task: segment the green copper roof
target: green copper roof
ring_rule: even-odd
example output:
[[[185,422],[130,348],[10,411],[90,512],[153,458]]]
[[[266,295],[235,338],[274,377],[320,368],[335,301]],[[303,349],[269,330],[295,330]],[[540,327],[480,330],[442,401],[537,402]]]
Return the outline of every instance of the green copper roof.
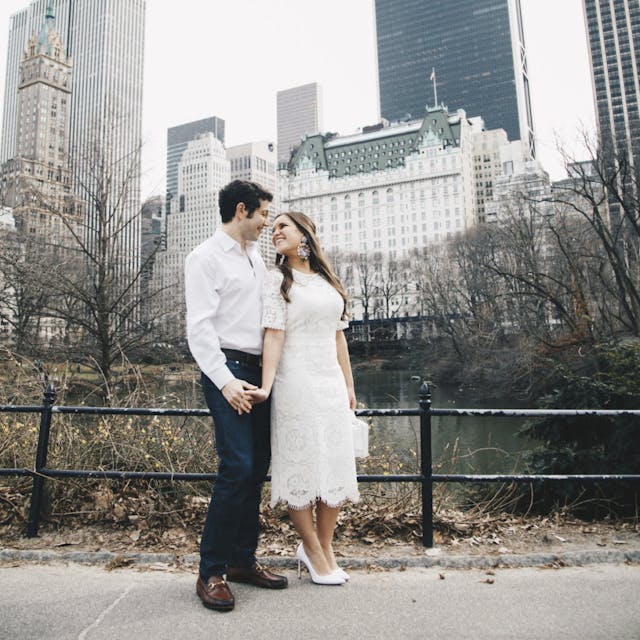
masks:
[[[422,148],[430,146],[459,146],[461,115],[450,116],[444,107],[427,110],[424,119],[401,123],[396,123],[386,126],[381,124],[363,128],[362,132],[355,135],[339,137],[334,134],[316,134],[305,138],[293,154],[288,167],[289,171],[294,174],[307,169],[329,172],[329,177],[334,178],[404,166],[406,158],[412,154],[419,153]]]

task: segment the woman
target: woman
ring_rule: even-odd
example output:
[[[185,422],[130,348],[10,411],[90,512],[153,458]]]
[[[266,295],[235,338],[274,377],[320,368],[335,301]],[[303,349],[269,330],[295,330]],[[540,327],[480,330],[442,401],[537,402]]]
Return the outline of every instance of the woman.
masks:
[[[333,534],[342,502],[359,500],[351,423],[356,401],[347,344],[343,331],[346,326],[346,293],[320,249],[314,224],[304,213],[290,212],[278,216],[274,222],[272,238],[277,254],[278,269],[267,274],[263,297],[263,324],[265,328],[261,390],[253,393],[257,401],[266,399],[273,389],[271,417],[272,472],[271,506],[281,501],[287,503],[289,515],[302,541],[296,552],[299,572],[302,561],[316,584],[343,584],[349,577],[336,563],[332,547]]]

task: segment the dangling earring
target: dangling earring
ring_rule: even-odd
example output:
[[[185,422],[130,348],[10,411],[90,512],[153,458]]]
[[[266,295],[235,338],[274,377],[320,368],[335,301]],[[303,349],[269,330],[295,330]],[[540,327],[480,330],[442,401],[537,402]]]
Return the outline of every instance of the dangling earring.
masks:
[[[284,254],[279,254],[277,260],[277,264],[280,265],[284,264],[285,260],[286,259]]]
[[[301,261],[305,262],[309,257],[311,253],[306,236],[302,236],[299,244],[297,250],[297,254]]]

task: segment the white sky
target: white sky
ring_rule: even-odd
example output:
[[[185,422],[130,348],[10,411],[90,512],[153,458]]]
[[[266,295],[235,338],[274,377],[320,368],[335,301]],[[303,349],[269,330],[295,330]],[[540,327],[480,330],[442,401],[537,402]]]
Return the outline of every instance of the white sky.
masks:
[[[374,0],[235,0],[207,2],[200,0],[147,0],[143,137],[143,197],[164,192],[167,127],[214,115],[226,120],[226,142],[228,146],[256,140],[276,140],[276,91],[310,82],[320,82],[324,96],[324,129],[345,134],[378,120],[378,107],[375,50]],[[595,125],[593,101],[581,0],[522,0],[534,121],[537,137],[538,158],[554,179],[563,175],[557,140],[579,158],[584,156],[579,143],[582,131],[593,132]],[[28,0],[0,0],[0,109],[3,102],[9,16],[28,5]]]

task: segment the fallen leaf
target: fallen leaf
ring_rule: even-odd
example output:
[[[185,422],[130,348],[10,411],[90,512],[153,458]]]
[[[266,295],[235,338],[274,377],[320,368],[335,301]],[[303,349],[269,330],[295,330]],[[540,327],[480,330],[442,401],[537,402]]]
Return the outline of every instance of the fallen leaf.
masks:
[[[121,555],[118,555],[108,563],[104,566],[107,571],[111,571],[115,569],[132,565],[134,562],[134,560]]]

